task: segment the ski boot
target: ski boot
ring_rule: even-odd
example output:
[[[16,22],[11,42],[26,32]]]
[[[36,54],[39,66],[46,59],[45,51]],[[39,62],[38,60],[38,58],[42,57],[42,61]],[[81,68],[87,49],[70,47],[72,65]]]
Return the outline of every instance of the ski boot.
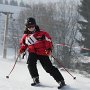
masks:
[[[31,83],[31,86],[34,86],[39,84],[40,82],[39,81],[39,77],[35,77],[37,78],[33,78],[33,83]]]
[[[65,86],[66,85],[64,80],[60,80],[62,81],[58,82],[60,86],[58,86],[58,90],[59,89]]]

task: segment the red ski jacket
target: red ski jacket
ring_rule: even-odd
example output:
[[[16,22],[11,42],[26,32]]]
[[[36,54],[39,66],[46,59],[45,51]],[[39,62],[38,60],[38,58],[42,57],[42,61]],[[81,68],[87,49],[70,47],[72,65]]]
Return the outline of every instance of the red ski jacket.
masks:
[[[36,53],[38,55],[44,55],[48,56],[50,53],[52,49],[52,43],[50,35],[46,32],[44,31],[38,31],[33,34],[24,34],[21,39],[20,42],[20,52],[22,53],[27,49],[29,53]]]

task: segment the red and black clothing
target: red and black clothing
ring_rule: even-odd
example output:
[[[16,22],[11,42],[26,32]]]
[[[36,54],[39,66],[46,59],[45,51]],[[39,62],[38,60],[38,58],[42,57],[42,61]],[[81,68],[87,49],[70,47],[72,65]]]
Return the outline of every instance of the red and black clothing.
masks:
[[[27,49],[29,53],[28,59],[27,62],[29,71],[32,78],[39,77],[38,71],[37,68],[37,60],[39,60],[42,66],[45,70],[45,71],[51,75],[57,82],[61,82],[59,81],[64,80],[63,76],[61,74],[58,69],[54,66],[52,64],[49,58],[49,55],[52,49],[52,43],[50,35],[46,32],[45,31],[41,31],[38,27],[38,30],[36,26],[35,28],[36,28],[35,32],[32,33],[27,31],[23,36],[20,42],[20,51],[21,53],[25,51]]]
[[[34,34],[24,34],[20,42],[21,47],[21,51],[25,51],[27,49],[29,53],[36,53],[38,55],[43,55],[47,56],[49,54],[45,53],[50,49],[52,49],[52,45],[51,38],[48,33],[47,33],[43,31],[37,31],[39,32],[35,32]],[[49,52],[48,51],[48,53],[49,53]]]

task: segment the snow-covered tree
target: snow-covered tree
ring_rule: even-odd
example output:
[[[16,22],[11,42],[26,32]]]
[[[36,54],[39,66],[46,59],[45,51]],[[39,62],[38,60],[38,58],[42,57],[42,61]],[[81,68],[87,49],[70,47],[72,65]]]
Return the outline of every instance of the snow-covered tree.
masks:
[[[78,42],[84,46],[84,48],[86,48],[90,49],[90,0],[82,0],[81,3],[81,5],[79,5],[79,10],[78,10],[80,14],[83,18],[83,20],[79,21],[79,23],[81,27],[79,30],[82,35],[83,39]],[[81,53],[87,53],[89,57],[90,55],[90,50],[87,50],[83,49],[82,48]]]

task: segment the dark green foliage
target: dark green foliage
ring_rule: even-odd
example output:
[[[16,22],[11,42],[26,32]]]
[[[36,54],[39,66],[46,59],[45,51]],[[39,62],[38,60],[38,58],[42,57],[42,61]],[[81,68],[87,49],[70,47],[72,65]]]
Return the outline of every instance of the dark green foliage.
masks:
[[[81,32],[83,38],[84,39],[79,42],[83,44],[82,45],[86,48],[89,48],[90,49],[90,0],[82,0],[81,3],[82,3],[79,7],[78,11],[80,14],[84,19],[81,21],[79,21],[79,23],[81,26],[81,27],[79,31]],[[89,57],[90,55],[90,50],[88,50],[83,49],[82,48],[81,53],[87,53]]]

